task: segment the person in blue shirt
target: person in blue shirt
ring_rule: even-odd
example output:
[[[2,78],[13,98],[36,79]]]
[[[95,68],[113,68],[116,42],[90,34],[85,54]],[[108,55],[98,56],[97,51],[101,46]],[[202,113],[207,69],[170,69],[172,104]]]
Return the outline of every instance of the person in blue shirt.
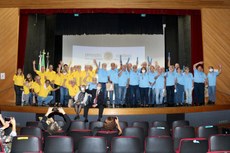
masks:
[[[174,67],[172,64],[169,68],[169,71],[165,73],[166,82],[166,86],[167,100],[166,100],[168,105],[174,105],[174,93],[175,87],[176,77],[176,73],[174,71]]]
[[[150,106],[154,106],[155,104],[155,99],[156,101],[155,94],[155,79],[154,79],[157,74],[155,71],[155,68],[152,64],[149,69],[150,71],[148,72],[149,80],[149,89],[148,93],[149,101]]]
[[[138,103],[139,86],[139,73],[137,67],[137,65],[133,65],[132,69],[128,69],[129,73],[129,82],[130,94],[130,98],[129,98],[131,102],[131,107],[137,107]]]
[[[165,86],[165,79],[164,75],[165,75],[163,71],[163,68],[157,68],[157,74],[154,79],[155,79],[155,84],[156,100],[156,106],[162,105],[163,101]]]
[[[184,79],[184,75],[181,69],[180,68],[180,67],[177,68],[176,79],[176,92],[175,94],[176,106],[183,105],[184,101],[184,95],[183,97],[184,93],[184,84],[185,80]]]
[[[203,71],[202,64],[203,66],[203,61],[196,63],[193,65],[194,75],[194,104],[197,105],[202,105],[206,104],[204,102],[204,95],[205,83],[207,80],[206,81],[206,76],[204,72]]]
[[[185,67],[184,80],[184,89],[186,97],[185,99],[185,103],[187,103],[184,105],[191,106],[192,104],[192,93],[194,85],[193,76],[193,74],[189,72],[189,67]]]
[[[101,90],[104,96],[104,105],[107,105],[107,97],[106,84],[108,81],[108,73],[106,67],[107,69],[107,65],[106,63],[102,63],[102,68],[99,67],[96,61],[97,60],[94,60],[94,64],[95,64],[97,68],[96,67],[96,72],[98,75],[98,83],[102,84],[101,85]]]
[[[126,69],[126,65],[122,65],[121,68],[118,73],[118,88],[119,98],[119,102],[120,106],[118,107],[126,107],[125,101],[127,89],[129,85],[129,74],[127,70]]]
[[[141,105],[142,107],[146,107],[144,106],[148,107],[148,96],[149,82],[149,78],[146,67],[142,67],[140,71],[139,78],[139,87],[140,91]]]
[[[111,70],[108,71],[108,76],[109,82],[113,84],[113,90],[111,91],[109,91],[110,103],[113,104],[114,107],[118,105],[119,104],[118,101],[119,103],[118,98],[119,94],[118,93],[118,68],[117,70],[116,65],[115,63],[111,63]],[[113,102],[113,94],[115,94],[115,99]]]
[[[213,66],[209,66],[209,72],[207,76],[208,82],[208,93],[209,97],[208,104],[215,104],[216,98],[216,77],[219,76],[220,73],[221,75],[222,67],[223,66],[219,65],[219,69],[218,71],[214,71],[214,70]]]

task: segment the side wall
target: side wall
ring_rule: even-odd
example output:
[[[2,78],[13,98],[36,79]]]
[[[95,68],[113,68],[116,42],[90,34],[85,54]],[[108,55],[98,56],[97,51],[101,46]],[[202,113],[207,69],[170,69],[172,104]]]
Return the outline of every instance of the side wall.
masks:
[[[14,103],[14,93],[12,79],[13,76],[16,71],[17,63],[18,40],[19,26],[19,9],[17,8],[0,8],[0,60],[0,73],[4,72],[6,77],[5,76],[5,80],[0,80],[0,104],[5,104]]]
[[[230,23],[229,17],[230,15],[230,9],[202,9],[202,22],[203,44],[204,60],[205,66],[205,70],[207,73],[208,66],[213,66],[217,68],[219,64],[221,64],[223,68],[222,74],[217,78],[217,103],[222,104],[230,104],[230,82],[229,84],[230,76],[230,61],[229,63],[230,55],[230,29],[229,31]]]

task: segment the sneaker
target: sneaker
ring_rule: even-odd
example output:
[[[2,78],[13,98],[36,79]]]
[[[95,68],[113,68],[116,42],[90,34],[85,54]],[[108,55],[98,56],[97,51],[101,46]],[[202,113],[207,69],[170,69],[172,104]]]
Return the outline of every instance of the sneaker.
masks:
[[[84,122],[88,122],[88,119],[85,119]]]

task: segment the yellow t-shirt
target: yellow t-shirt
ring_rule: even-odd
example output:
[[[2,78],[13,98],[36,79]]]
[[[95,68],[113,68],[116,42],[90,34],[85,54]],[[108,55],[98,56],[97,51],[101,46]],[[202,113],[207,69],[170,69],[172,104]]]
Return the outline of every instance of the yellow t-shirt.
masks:
[[[32,88],[33,81],[27,83],[26,82],[24,83],[23,88],[24,94],[29,94],[30,92],[31,86]]]
[[[45,77],[46,73],[45,72],[43,73],[40,71],[36,70],[35,72],[40,76],[41,80],[40,79],[41,83],[41,84],[45,83]]]
[[[49,85],[47,88],[45,84],[43,84],[40,86],[40,90],[38,95],[42,97],[47,97],[50,91],[51,91],[54,89]]]
[[[61,86],[62,80],[62,74],[61,73],[59,74],[57,73],[55,77],[54,83],[59,86]]]
[[[93,71],[89,71],[91,77],[94,78],[96,77],[96,70],[91,70]]]
[[[40,86],[37,82],[33,82],[31,86],[31,89],[34,89],[34,91],[37,95],[38,94],[40,90]]]
[[[14,84],[18,86],[23,86],[24,82],[24,75],[16,75],[16,73],[13,77]]]
[[[69,74],[63,74],[61,75],[61,86],[65,86],[68,81]],[[65,84],[64,84],[64,81],[65,81]],[[66,80],[66,81],[65,81]]]
[[[65,87],[67,87],[69,91],[69,95],[72,97],[76,95],[79,91],[79,87],[76,85],[73,86],[69,84]]]
[[[77,85],[81,85],[82,76],[82,72],[76,71],[74,73],[75,80],[76,78],[76,83]]]
[[[92,79],[93,77],[92,77],[93,73],[90,72],[89,70],[87,73],[86,71],[82,71],[82,75],[81,75],[81,85],[85,85],[88,84],[89,82],[92,82]],[[88,75],[87,79],[86,77]],[[83,80],[86,79],[85,81]],[[86,81],[86,82],[85,82]]]
[[[45,72],[45,75],[46,79],[51,81],[51,82],[55,80],[56,74],[56,72],[54,71],[49,71],[49,70]]]

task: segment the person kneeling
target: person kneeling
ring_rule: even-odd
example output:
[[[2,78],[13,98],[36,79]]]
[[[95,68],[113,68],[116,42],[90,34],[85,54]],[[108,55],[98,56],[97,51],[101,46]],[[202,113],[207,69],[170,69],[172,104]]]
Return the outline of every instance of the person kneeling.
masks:
[[[82,107],[86,106],[88,103],[88,95],[89,97],[88,93],[84,92],[86,91],[86,86],[84,85],[81,86],[81,91],[77,93],[77,94],[74,99],[75,101],[74,103],[75,111],[77,114],[75,118],[75,120],[78,119],[80,119],[80,115],[79,115],[81,111]]]

